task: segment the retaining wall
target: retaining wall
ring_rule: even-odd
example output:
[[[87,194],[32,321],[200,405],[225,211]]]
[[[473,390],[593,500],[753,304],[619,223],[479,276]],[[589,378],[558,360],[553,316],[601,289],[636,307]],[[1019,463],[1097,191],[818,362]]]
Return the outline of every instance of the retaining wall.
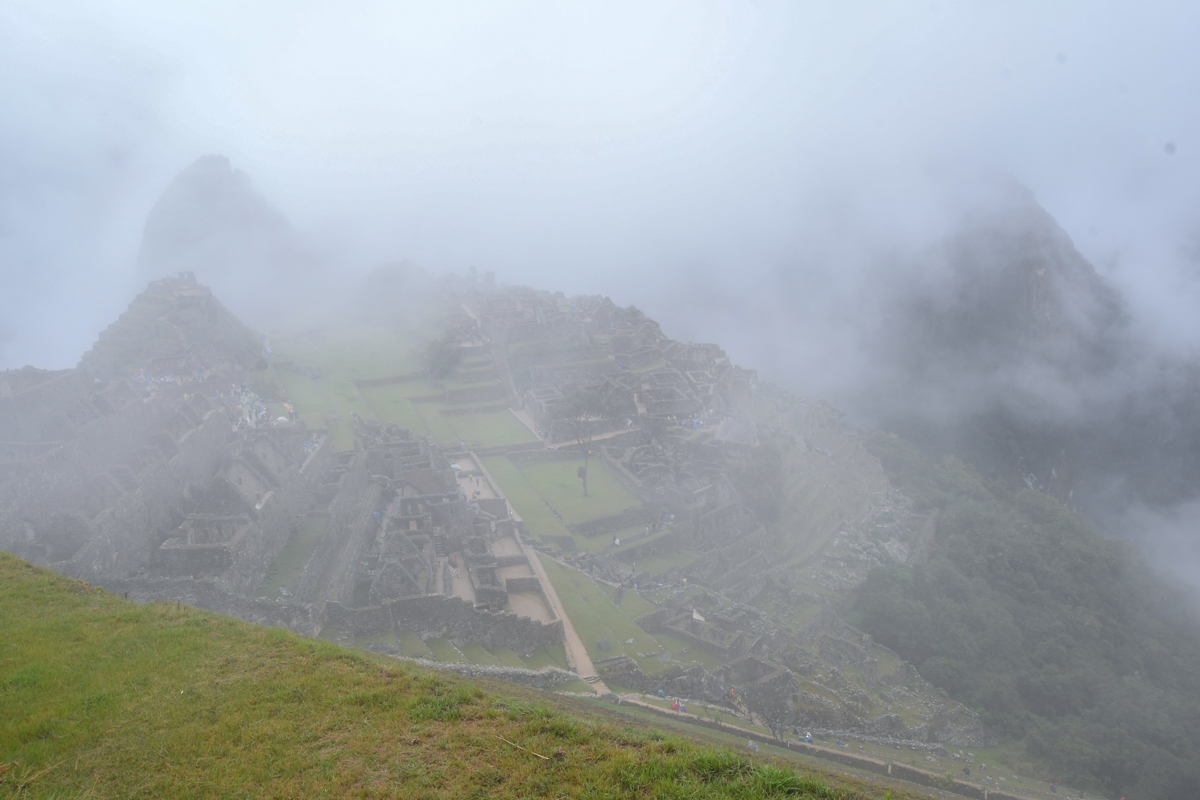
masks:
[[[422,595],[394,600],[377,607],[350,609],[337,602],[326,603],[326,613],[330,621],[349,625],[356,634],[373,635],[404,629],[420,634],[441,636],[455,642],[480,644],[487,648],[506,645],[519,653],[528,653],[544,645],[561,643],[564,639],[561,619],[546,623],[513,614],[478,611],[468,602],[459,598],[442,595]]]

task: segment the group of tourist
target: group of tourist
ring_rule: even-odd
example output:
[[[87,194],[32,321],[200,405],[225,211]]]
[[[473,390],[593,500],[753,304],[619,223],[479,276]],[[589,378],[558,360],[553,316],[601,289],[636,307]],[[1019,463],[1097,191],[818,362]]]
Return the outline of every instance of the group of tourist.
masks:
[[[247,427],[256,427],[261,422],[269,420],[269,411],[258,395],[249,389],[232,383],[230,397],[235,399],[237,405],[235,416],[234,429],[238,430]]]
[[[140,369],[130,378],[134,383],[145,383],[153,395],[160,384],[173,383],[181,383],[180,379],[173,374],[169,374],[160,376],[153,376],[147,373],[145,369]]]

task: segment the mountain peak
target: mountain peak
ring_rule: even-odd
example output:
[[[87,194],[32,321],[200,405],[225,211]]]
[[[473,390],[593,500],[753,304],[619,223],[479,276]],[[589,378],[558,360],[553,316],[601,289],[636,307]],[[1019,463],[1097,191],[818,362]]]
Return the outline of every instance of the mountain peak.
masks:
[[[138,259],[140,276],[148,280],[185,271],[196,271],[204,281],[222,290],[255,274],[273,276],[292,248],[293,230],[282,214],[254,189],[250,177],[244,172],[234,168],[227,157],[216,154],[203,156],[176,176],[153,206],[147,218]]]

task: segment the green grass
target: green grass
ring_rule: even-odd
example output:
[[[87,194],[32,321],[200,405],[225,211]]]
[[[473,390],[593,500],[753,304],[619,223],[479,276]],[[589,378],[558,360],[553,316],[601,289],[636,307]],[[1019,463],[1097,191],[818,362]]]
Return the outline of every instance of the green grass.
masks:
[[[413,632],[406,630],[401,630],[396,632],[395,639],[401,655],[409,657],[415,657],[432,658],[433,654],[422,640]]]
[[[710,653],[686,641],[671,634],[663,633],[658,633],[654,636],[667,650],[673,654],[673,661],[669,663],[664,663],[657,669],[660,671],[671,666],[674,662],[681,662],[686,666],[696,662],[711,671],[716,671],[724,664],[724,660],[719,656]],[[653,674],[652,670],[642,667],[649,674]]]
[[[276,382],[296,405],[298,415],[310,428],[325,428],[327,415],[336,414],[344,421],[329,428],[336,449],[350,449],[353,445],[353,431],[348,421],[352,412],[365,417],[387,418],[377,413],[353,382],[365,378],[378,378],[414,372],[421,368],[420,362],[409,356],[409,351],[420,346],[420,337],[384,328],[361,328],[299,335],[274,333],[271,338],[275,354],[273,361],[291,361],[301,367],[320,370],[321,377],[314,380],[306,375],[271,367],[265,378]]]
[[[443,391],[424,379],[359,389],[354,381],[412,374],[422,370],[422,363],[410,353],[423,347],[421,336],[383,328],[364,328],[319,335],[272,334],[276,361],[291,361],[302,367],[319,369],[322,374],[320,379],[271,367],[263,379],[274,381],[295,404],[301,419],[310,427],[326,428],[326,418],[335,413],[346,421],[351,413],[397,424],[445,443],[460,441],[485,447],[534,441],[536,437],[507,410],[470,414],[442,415],[439,410],[468,408],[472,405],[449,405],[441,403],[414,403],[410,398],[437,394]],[[338,450],[353,447],[353,433],[347,421],[334,425],[329,431]],[[490,365],[490,358],[473,359],[477,367]],[[451,388],[470,385],[450,381],[444,385]]]
[[[580,680],[572,680],[554,689],[555,692],[571,692],[581,694],[595,694],[593,689],[587,682]]]
[[[702,554],[697,551],[686,549],[681,549],[666,553],[660,553],[648,556],[641,556],[636,559],[636,568],[639,573],[644,571],[654,577],[674,567],[684,567],[696,560]]]
[[[467,681],[172,603],[138,605],[0,553],[0,708],[0,786],[27,797],[169,797],[625,797],[652,798],[783,797],[846,798],[871,796],[763,758],[756,759],[615,721],[579,702],[551,699],[521,688]]]
[[[571,536],[570,532],[564,527],[544,504],[541,498],[522,472],[516,465],[505,456],[491,456],[482,459],[487,470],[523,521],[527,530],[532,534],[539,537],[554,536]],[[576,537],[577,542],[586,541],[581,537]]]
[[[659,642],[634,623],[632,615],[612,601],[607,587],[596,584],[580,572],[564,567],[549,559],[542,559],[542,563],[566,613],[593,661],[610,656],[624,654],[634,657],[637,652],[652,652],[659,650]],[[611,650],[601,651],[597,643],[600,639],[609,639]],[[630,646],[623,643],[631,638],[636,642]]]
[[[382,421],[391,422],[419,433],[430,433],[424,418],[417,409],[417,404],[410,403],[408,396],[402,390],[417,384],[404,384],[396,386],[376,387],[358,390],[373,412],[371,416]]]
[[[453,663],[454,662],[465,662],[469,660],[463,653],[448,640],[441,638],[432,638],[425,640],[425,644],[435,657],[437,661]]]
[[[398,643],[395,636],[391,631],[386,633],[366,635],[362,634],[354,635],[353,640],[354,646],[365,649],[369,644],[376,643],[384,643],[390,645],[396,646]]]
[[[530,486],[539,497],[550,502],[567,523],[579,523],[615,514],[630,506],[640,505],[640,501],[626,490],[603,466],[598,459],[589,459],[588,480],[589,496],[583,496],[581,480],[577,476],[577,470],[584,462],[580,460],[544,462],[517,462],[518,468]]]
[[[532,442],[536,440],[534,434],[506,409],[501,411],[456,415],[438,415],[453,433],[453,439],[460,439],[466,443],[479,442],[481,446],[486,447]]]
[[[524,668],[536,670],[546,666],[552,666],[564,669],[570,669],[566,656],[565,647],[561,644],[554,645],[544,645],[531,652],[528,656],[521,657]]]
[[[498,666],[502,666],[503,663],[479,644],[467,644],[459,649],[463,654],[471,663]]]
[[[270,567],[257,593],[258,597],[274,598],[281,587],[290,592],[294,593],[304,568],[324,533],[328,522],[327,515],[315,515],[306,518],[297,533],[290,538]]]
[[[503,665],[521,668],[526,668],[526,664],[510,647],[494,647],[489,651],[493,657],[497,659]]]

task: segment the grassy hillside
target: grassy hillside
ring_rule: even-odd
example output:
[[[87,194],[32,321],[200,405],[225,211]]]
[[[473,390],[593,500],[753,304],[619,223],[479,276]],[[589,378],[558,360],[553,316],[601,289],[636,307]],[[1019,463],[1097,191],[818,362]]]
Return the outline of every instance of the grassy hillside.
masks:
[[[898,486],[923,507],[939,509],[937,531],[926,562],[911,568],[896,566],[875,569],[862,587],[851,621],[916,665],[922,676],[982,713],[992,729],[1023,743],[1030,754],[1054,764],[1058,779],[1103,790],[1114,797],[1193,798],[1200,783],[1200,634],[1184,600],[1162,585],[1138,558],[1096,533],[1083,519],[1046,495],[987,482],[955,458],[933,463],[894,438],[880,434],[870,445]]]
[[[567,702],[516,687],[494,688],[383,661],[317,641],[171,603],[137,605],[0,553],[0,787],[28,797],[633,797],[660,798],[749,797],[850,798],[883,797],[886,792],[830,784],[827,778],[800,774],[767,759],[756,760],[566,707]]]

